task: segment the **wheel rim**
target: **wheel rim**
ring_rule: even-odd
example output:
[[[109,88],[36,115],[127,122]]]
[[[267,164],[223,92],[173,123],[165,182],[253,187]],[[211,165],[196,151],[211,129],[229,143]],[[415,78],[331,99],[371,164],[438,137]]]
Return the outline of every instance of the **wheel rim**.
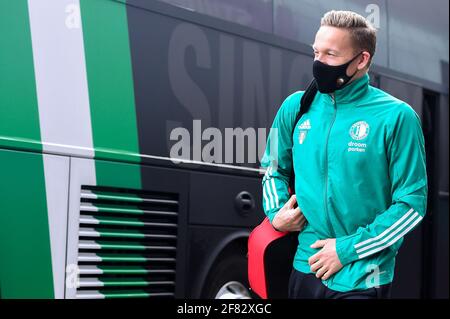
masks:
[[[250,294],[248,290],[244,285],[239,282],[235,281],[231,281],[226,283],[220,288],[215,297],[215,299],[251,299]]]

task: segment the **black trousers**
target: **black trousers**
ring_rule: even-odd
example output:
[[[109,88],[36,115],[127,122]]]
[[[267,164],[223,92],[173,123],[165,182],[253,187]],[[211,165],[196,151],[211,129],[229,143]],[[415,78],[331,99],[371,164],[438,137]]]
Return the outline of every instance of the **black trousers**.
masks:
[[[389,299],[390,297],[391,284],[384,285],[377,288],[372,288],[360,291],[339,292],[330,289],[323,284],[321,280],[316,277],[315,274],[306,274],[293,269],[289,281],[288,297],[291,299]]]

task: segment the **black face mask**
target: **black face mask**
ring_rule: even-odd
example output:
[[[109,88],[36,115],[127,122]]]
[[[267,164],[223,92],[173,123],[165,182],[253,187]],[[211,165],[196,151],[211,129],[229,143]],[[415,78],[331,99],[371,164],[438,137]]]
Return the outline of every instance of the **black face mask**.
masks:
[[[346,72],[347,68],[362,52],[360,52],[348,62],[340,65],[334,66],[328,65],[323,63],[318,60],[314,61],[313,66],[313,75],[316,81],[318,90],[322,93],[332,93],[337,90],[341,89],[351,80],[358,70],[357,70],[351,76],[347,76]]]

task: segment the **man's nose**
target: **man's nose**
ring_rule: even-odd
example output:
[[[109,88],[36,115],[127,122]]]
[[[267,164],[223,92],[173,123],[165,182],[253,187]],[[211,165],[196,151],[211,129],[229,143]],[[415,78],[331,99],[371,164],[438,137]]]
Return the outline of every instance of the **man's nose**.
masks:
[[[326,63],[325,55],[322,53],[316,53],[314,59],[315,62],[317,60],[323,63]]]

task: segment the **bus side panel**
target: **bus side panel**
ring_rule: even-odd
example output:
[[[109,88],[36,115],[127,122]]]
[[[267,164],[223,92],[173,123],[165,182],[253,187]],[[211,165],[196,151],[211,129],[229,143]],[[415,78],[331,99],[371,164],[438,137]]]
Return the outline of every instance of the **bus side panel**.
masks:
[[[187,247],[186,234],[189,173],[170,169],[98,160],[73,158],[71,163],[67,266],[74,271],[68,277],[66,288],[66,298],[96,298],[175,297],[184,297],[184,281],[179,278],[185,278],[186,251]],[[79,275],[79,285],[75,284],[75,270]],[[140,178],[136,178],[136,172],[142,172],[142,186]]]
[[[0,224],[1,228],[0,235],[0,298],[54,298],[54,291],[52,273],[51,250],[46,198],[43,156],[38,154],[27,153],[12,151],[0,150]]]
[[[27,1],[0,1],[0,8],[0,89],[0,145],[10,148],[19,148],[17,140],[31,142],[27,145],[34,150],[41,150],[40,139],[40,132],[34,69],[31,36]]]
[[[251,167],[257,167],[258,161],[253,154],[239,154],[237,147],[234,154],[232,138],[227,140],[226,128],[242,128],[263,144],[267,137],[257,129],[267,130],[284,97],[306,84],[310,78],[312,59],[304,55],[233,34],[129,5],[127,9],[129,36],[136,106],[136,115],[139,139],[139,149],[142,154],[181,158],[202,161]],[[207,151],[206,143],[209,139],[214,147],[214,156]],[[178,154],[175,144],[182,145],[182,154]],[[209,136],[207,129],[211,127],[216,134]],[[243,155],[247,157],[240,162],[239,156]]]

